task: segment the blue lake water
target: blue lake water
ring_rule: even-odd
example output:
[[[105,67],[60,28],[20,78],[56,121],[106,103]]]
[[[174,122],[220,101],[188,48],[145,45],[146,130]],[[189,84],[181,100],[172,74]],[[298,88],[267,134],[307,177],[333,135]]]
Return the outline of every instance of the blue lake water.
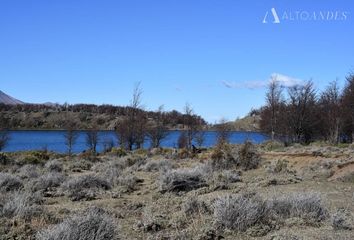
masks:
[[[4,150],[4,151],[9,152],[15,151],[38,150],[47,149],[53,151],[63,153],[67,151],[64,135],[66,131],[10,131],[10,140]],[[231,143],[242,143],[246,140],[249,140],[255,143],[261,143],[269,138],[269,137],[260,133],[252,132],[232,132],[229,139]],[[116,147],[117,145],[117,138],[114,131],[99,131],[99,143],[97,149],[98,151],[102,151],[104,147],[104,142],[113,141]],[[73,148],[73,152],[79,153],[87,149],[85,131],[80,131],[77,139]],[[178,138],[181,132],[179,131],[170,131],[169,135],[162,141],[161,146],[164,147],[176,147]],[[216,133],[213,131],[206,131],[204,136],[205,138],[203,146],[208,147],[213,146],[216,142]],[[147,140],[144,144],[144,148],[149,148],[151,143]]]

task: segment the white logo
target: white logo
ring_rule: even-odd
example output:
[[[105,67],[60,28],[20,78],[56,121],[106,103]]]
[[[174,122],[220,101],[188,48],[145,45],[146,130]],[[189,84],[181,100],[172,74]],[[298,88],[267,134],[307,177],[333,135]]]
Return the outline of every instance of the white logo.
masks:
[[[325,22],[334,21],[347,21],[349,14],[349,12],[345,11],[338,10],[314,11],[298,10],[294,10],[290,11],[288,10],[277,12],[275,8],[273,7],[270,12],[270,14],[268,10],[265,14],[263,21],[264,24],[268,23],[268,21],[275,24],[279,24],[281,20],[282,22],[307,21],[321,21]]]
[[[273,14],[274,19],[273,23],[277,23],[276,24],[280,23],[280,21],[277,13],[275,9],[276,8],[272,8],[271,10],[272,16]],[[263,23],[267,23],[268,11],[267,11],[263,20]]]

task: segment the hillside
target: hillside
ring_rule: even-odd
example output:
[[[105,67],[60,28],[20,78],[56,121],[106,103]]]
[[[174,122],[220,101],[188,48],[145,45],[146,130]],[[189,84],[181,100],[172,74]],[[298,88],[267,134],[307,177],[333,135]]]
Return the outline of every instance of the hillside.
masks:
[[[239,119],[234,120],[236,121],[230,122],[229,123],[233,130],[242,131],[259,131],[259,126],[260,116],[258,115],[254,115],[250,116],[247,116],[243,118]]]
[[[70,125],[77,129],[87,129],[94,126],[102,130],[111,130],[115,127],[118,120],[127,115],[130,108],[122,106],[104,105],[82,104],[69,105],[67,104],[61,105],[57,104],[53,105],[45,104],[20,104],[16,105],[6,104],[0,104],[0,120],[2,124],[10,129],[28,129],[45,130],[64,129],[66,125],[70,122]],[[164,112],[163,117],[167,128],[171,129],[182,129],[185,117],[183,113],[174,110],[172,111]],[[141,110],[150,123],[153,123],[159,116],[159,112]],[[195,115],[193,117],[197,123],[198,122],[205,126],[206,124],[205,120],[199,116]]]
[[[3,104],[14,105],[19,104],[23,104],[25,103],[21,101],[8,95],[0,90],[0,103]]]

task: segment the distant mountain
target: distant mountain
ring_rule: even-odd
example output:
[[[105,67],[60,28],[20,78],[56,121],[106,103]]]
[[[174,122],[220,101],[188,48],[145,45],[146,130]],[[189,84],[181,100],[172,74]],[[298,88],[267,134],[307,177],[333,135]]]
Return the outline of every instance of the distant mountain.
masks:
[[[42,104],[46,106],[54,107],[60,104],[51,102],[46,102]]]
[[[23,104],[25,103],[21,101],[10,96],[6,94],[0,90],[0,103],[3,104],[14,105],[19,104]]]

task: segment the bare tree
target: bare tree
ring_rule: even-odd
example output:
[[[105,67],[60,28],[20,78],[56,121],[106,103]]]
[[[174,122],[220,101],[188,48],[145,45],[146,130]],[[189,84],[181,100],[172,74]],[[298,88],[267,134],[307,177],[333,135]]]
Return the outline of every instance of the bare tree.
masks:
[[[75,144],[77,140],[79,134],[78,133],[73,127],[68,127],[67,126],[66,131],[64,134],[65,142],[66,147],[67,145],[67,151],[70,158],[72,154],[73,147]]]
[[[148,121],[147,117],[146,112],[142,110],[141,102],[142,90],[139,83],[137,83],[134,88],[133,92],[133,96],[129,107],[128,107],[126,116],[125,116],[119,120],[116,126],[116,130],[119,141],[121,145],[130,150],[132,150],[134,145],[138,148],[141,148],[143,145],[145,140],[147,129],[147,125]]]
[[[188,139],[187,135],[185,131],[181,131],[177,141],[177,145],[179,149],[186,148],[188,147]]]
[[[352,73],[347,77],[346,81],[347,80],[346,84],[343,90],[343,93],[341,101],[341,108],[343,109],[342,113],[343,121],[343,130],[346,136],[348,136],[350,141],[353,142],[354,140],[354,73]]]
[[[169,133],[166,124],[165,112],[164,111],[163,106],[160,106],[158,109],[157,114],[157,118],[152,122],[148,128],[148,132],[147,133],[151,141],[151,147],[154,148],[160,147],[161,141],[167,137]]]
[[[8,143],[10,139],[10,136],[8,131],[6,130],[0,130],[0,151],[1,151],[5,148]]]
[[[205,131],[203,130],[199,131],[198,131],[195,136],[195,141],[197,144],[199,148],[203,146],[205,139]]]
[[[86,131],[86,144],[88,148],[89,148],[91,152],[95,154],[97,151],[97,146],[99,142],[99,132],[96,126],[94,126],[87,130]]]
[[[7,129],[8,125],[8,119],[7,119],[2,116],[0,118],[0,151],[1,151],[5,148],[8,143],[10,139],[10,135]]]
[[[278,125],[278,117],[280,113],[279,111],[281,106],[282,100],[282,89],[276,77],[273,76],[268,86],[268,90],[266,94],[266,100],[268,109],[269,107],[270,117],[270,125],[271,139],[274,140],[274,139]]]
[[[287,121],[292,129],[292,133],[295,142],[309,142],[313,136],[315,128],[314,127],[319,120],[316,115],[316,94],[313,85],[312,81],[308,81],[305,85],[298,85],[288,88],[289,102],[288,104],[289,108],[288,117]]]
[[[105,152],[109,152],[113,149],[114,145],[114,142],[112,138],[107,138],[109,137],[105,138],[102,142],[103,146],[103,151]]]
[[[77,140],[79,134],[76,130],[78,124],[76,120],[75,122],[75,117],[70,113],[68,111],[68,106],[70,106],[66,103],[64,103],[63,108],[65,111],[63,122],[64,127],[65,131],[64,135],[65,143],[66,147],[67,145],[67,152],[69,157],[71,157],[72,156],[73,148]]]
[[[334,144],[338,143],[339,139],[339,135],[341,119],[340,102],[340,91],[338,86],[337,81],[332,81],[329,85],[323,93],[322,91],[320,98],[319,103],[321,110],[321,124],[323,128],[323,134],[329,142]]]
[[[187,146],[188,149],[191,149],[192,147],[193,140],[197,134],[198,132],[202,130],[202,123],[198,117],[194,114],[194,111],[188,102],[185,106],[184,109],[184,126],[186,130]]]
[[[229,141],[230,136],[231,132],[231,126],[228,124],[226,119],[225,118],[221,118],[219,121],[219,123],[215,126],[216,128],[217,143],[220,144],[228,143]]]
[[[124,148],[128,148],[128,142],[132,142],[135,140],[129,141],[129,138],[128,140],[130,133],[128,127],[127,129],[128,123],[128,119],[125,117],[119,120],[118,120],[115,126],[115,130],[118,141],[118,143],[119,147]],[[130,148],[131,149],[133,144],[132,143]]]
[[[141,110],[137,113],[135,125],[135,131],[136,139],[135,144],[137,149],[138,149],[142,148],[146,139],[148,128],[148,120],[146,112],[145,112]]]

